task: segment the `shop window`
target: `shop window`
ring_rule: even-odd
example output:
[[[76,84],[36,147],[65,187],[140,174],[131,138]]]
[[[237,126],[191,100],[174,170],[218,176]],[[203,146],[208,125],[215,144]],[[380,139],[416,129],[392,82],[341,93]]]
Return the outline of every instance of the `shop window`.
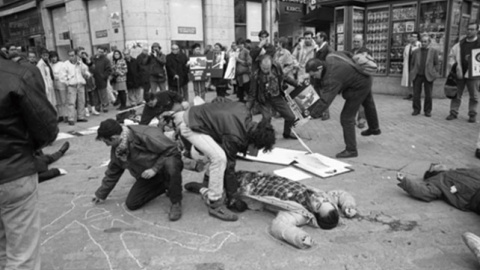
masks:
[[[247,25],[247,19],[246,4],[246,0],[235,0],[234,5],[235,28],[235,39],[242,38],[246,39],[247,33],[246,27]]]
[[[377,73],[384,76],[387,72],[388,47],[389,31],[389,19],[390,15],[388,6],[385,7],[377,7],[369,9],[368,8],[367,15],[366,44],[367,48],[372,52],[372,55],[378,64],[378,68]],[[390,68],[390,73],[396,73],[398,68],[402,68],[396,65]],[[396,50],[391,55],[391,59],[397,58]]]
[[[392,7],[392,35],[390,53],[390,63],[389,74],[397,75],[401,75],[403,71],[403,55],[405,46],[409,43],[409,36],[417,29],[415,29],[417,14],[417,4],[403,4],[401,5],[396,5]]]

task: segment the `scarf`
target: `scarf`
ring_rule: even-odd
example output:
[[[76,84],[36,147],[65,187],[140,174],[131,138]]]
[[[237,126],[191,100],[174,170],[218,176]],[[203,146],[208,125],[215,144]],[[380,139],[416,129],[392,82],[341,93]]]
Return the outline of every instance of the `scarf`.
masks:
[[[116,147],[115,151],[116,157],[120,159],[121,161],[126,162],[129,154],[128,141],[128,137],[130,133],[130,131],[127,127],[123,126],[122,127],[122,132],[120,135],[120,144]]]

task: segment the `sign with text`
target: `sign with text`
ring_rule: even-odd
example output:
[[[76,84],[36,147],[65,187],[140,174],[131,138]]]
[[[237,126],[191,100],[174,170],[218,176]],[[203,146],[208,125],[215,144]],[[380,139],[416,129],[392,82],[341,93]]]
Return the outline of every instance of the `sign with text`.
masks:
[[[477,49],[472,49],[471,54],[471,58],[469,70],[470,71],[469,78],[476,78],[476,79],[480,78],[480,48],[475,48]]]
[[[98,38],[103,38],[108,36],[108,31],[106,30],[102,30],[98,31],[95,31],[95,37]]]
[[[303,13],[303,11],[301,7],[299,6],[285,6],[285,11],[288,12]]]
[[[196,34],[196,28],[194,27],[185,27],[179,26],[178,29],[178,33],[181,34],[194,34],[192,35]]]
[[[121,21],[119,12],[115,12],[111,13],[111,19],[112,29],[119,29],[120,27]]]

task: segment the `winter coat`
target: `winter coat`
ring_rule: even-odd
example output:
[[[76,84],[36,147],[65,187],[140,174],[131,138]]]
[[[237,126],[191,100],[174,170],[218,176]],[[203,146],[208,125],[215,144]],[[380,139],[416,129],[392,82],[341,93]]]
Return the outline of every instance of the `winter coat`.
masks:
[[[107,87],[107,82],[112,71],[111,64],[111,63],[105,55],[99,56],[101,55],[96,55],[93,59],[93,71],[94,69],[93,75],[95,79],[95,84],[98,90],[99,89],[106,89]]]
[[[91,76],[90,72],[88,71],[88,67],[81,61],[79,61],[75,64],[73,64],[68,60],[64,62],[63,67],[60,74],[60,81],[67,85],[67,86],[86,85],[86,79],[84,78],[87,78]]]
[[[125,60],[127,65],[127,88],[130,89],[135,89],[141,86],[141,81],[138,60],[132,57],[130,60]]]
[[[57,114],[45,95],[45,85],[40,73],[36,67],[30,69],[12,61],[7,59],[5,55],[0,53],[0,94],[0,185],[17,179],[37,173],[34,161],[34,152],[46,146],[54,141],[59,131],[57,121]]]
[[[142,60],[144,65],[148,65],[149,69],[150,80],[152,80],[160,82],[165,82],[166,80],[166,74],[165,70],[166,58],[165,54],[162,53],[156,56],[156,57],[152,54]]]
[[[401,86],[408,87],[412,84],[413,78],[410,78],[410,64],[411,66],[409,55],[410,49],[411,47],[412,53],[411,51],[412,55],[414,51],[420,48],[421,44],[422,43],[418,42],[413,46],[412,47],[411,43],[407,44],[405,48],[404,47],[403,58],[403,69],[402,73]]]
[[[181,86],[187,85],[188,81],[189,67],[187,66],[188,58],[185,54],[181,53],[175,54],[171,53],[166,56],[166,65],[168,81],[168,85],[176,87],[178,83]],[[179,77],[178,81],[174,78],[177,74]]]

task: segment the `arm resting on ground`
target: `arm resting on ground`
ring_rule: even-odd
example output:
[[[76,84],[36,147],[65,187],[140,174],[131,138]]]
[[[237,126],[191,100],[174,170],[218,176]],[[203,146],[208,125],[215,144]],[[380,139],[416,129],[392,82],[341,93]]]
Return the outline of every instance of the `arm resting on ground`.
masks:
[[[303,225],[307,223],[307,219],[301,215],[296,213],[290,212],[280,211],[272,222],[270,232],[275,238],[286,241],[288,243],[298,248],[303,249],[309,248],[313,245],[313,241],[310,235],[297,226]]]

